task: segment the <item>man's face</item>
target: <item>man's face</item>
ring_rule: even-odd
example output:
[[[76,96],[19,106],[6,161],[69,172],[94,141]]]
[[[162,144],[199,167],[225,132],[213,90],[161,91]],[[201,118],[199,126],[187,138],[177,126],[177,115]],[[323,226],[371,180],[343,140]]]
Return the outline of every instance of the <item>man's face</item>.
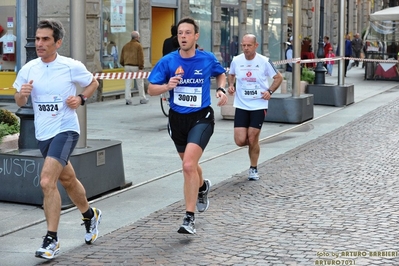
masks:
[[[243,52],[245,55],[245,57],[251,57],[255,55],[257,47],[258,47],[258,43],[255,42],[254,38],[253,38],[249,36],[244,36],[242,41],[241,44]]]
[[[181,50],[186,51],[190,50],[194,47],[195,48],[196,41],[197,41],[199,37],[199,33],[195,33],[195,30],[194,25],[187,23],[183,23],[179,25],[178,30],[178,39],[180,47]]]
[[[35,42],[37,56],[41,58],[43,62],[50,62],[54,60],[58,49],[61,45],[62,44],[62,40],[58,40],[57,42],[54,41],[53,34],[53,30],[48,28],[44,28],[42,29],[37,29],[36,33]]]

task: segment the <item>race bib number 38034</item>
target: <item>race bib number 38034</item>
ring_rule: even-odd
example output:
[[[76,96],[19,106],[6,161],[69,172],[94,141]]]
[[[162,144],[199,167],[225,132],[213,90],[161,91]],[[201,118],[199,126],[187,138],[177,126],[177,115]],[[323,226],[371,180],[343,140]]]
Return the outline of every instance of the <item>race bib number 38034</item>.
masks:
[[[200,107],[202,102],[202,87],[176,87],[174,90],[174,102],[176,105],[188,107]]]

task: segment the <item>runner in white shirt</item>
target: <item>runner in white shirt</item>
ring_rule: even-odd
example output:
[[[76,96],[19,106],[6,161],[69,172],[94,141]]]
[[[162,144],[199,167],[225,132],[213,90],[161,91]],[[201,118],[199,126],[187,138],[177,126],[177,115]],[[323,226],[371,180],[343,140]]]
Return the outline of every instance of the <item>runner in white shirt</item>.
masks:
[[[77,143],[80,131],[76,109],[85,103],[86,99],[92,95],[99,85],[97,81],[81,62],[60,55],[56,52],[61,46],[65,32],[63,26],[59,21],[49,19],[40,21],[37,27],[35,40],[36,52],[39,58],[32,60],[22,67],[18,74],[13,86],[17,91],[14,97],[18,106],[25,106],[29,96],[31,96],[34,113],[35,134],[40,151],[43,155],[44,161],[40,177],[40,184],[44,195],[43,206],[47,224],[47,233],[40,248],[36,251],[35,256],[40,258],[51,259],[58,255],[60,248],[60,242],[57,234],[61,209],[61,198],[57,186],[57,180],[61,183],[72,201],[82,214],[86,231],[85,240],[86,244],[91,244],[98,238],[98,227],[102,214],[100,210],[89,206],[84,187],[77,178],[69,158]],[[84,88],[82,94],[76,96],[76,83]]]
[[[233,58],[229,72],[228,81],[229,85],[228,92],[235,95],[234,100],[234,107],[236,108],[234,122],[234,138],[235,142],[239,147],[249,145],[249,150],[250,166],[248,180],[258,180],[259,176],[257,168],[258,160],[260,152],[259,139],[260,132],[268,109],[268,101],[274,91],[278,89],[283,79],[282,75],[274,66],[270,59],[257,53],[256,50],[259,45],[256,40],[256,36],[252,34],[247,34],[243,36],[241,45],[243,53]],[[268,80],[269,77],[273,78],[273,82],[269,87]]]

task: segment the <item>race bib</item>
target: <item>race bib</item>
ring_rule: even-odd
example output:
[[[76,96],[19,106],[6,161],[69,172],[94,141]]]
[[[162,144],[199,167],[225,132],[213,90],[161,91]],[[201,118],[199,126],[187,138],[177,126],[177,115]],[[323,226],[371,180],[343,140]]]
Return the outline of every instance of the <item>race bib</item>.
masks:
[[[39,116],[56,117],[58,114],[59,110],[61,110],[63,106],[63,102],[61,97],[58,95],[47,95],[45,96],[40,96],[34,103],[34,107],[36,111],[41,115]]]
[[[242,97],[246,99],[257,99],[262,97],[261,92],[260,86],[257,84],[246,84],[246,85],[242,87]]]
[[[202,87],[176,87],[174,90],[174,103],[177,105],[187,107],[201,107],[202,101]]]

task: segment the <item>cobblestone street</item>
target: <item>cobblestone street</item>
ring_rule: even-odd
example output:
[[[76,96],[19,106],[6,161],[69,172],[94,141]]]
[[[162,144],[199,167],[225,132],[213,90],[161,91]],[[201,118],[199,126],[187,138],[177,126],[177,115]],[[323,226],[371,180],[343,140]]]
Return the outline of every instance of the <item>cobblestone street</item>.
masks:
[[[180,235],[176,232],[182,220],[185,202],[179,201],[132,224],[100,237],[93,246],[83,245],[67,253],[63,253],[53,261],[44,263],[48,265],[259,265],[399,265],[398,249],[399,245],[398,222],[399,218],[398,148],[399,100],[397,99],[348,124],[261,164],[259,170],[262,178],[257,182],[247,182],[246,171],[214,186],[210,194],[211,206],[207,212],[196,215],[197,234],[193,236]],[[282,141],[277,137],[261,143],[263,150],[267,151],[268,142]],[[154,198],[158,195],[147,195]]]

